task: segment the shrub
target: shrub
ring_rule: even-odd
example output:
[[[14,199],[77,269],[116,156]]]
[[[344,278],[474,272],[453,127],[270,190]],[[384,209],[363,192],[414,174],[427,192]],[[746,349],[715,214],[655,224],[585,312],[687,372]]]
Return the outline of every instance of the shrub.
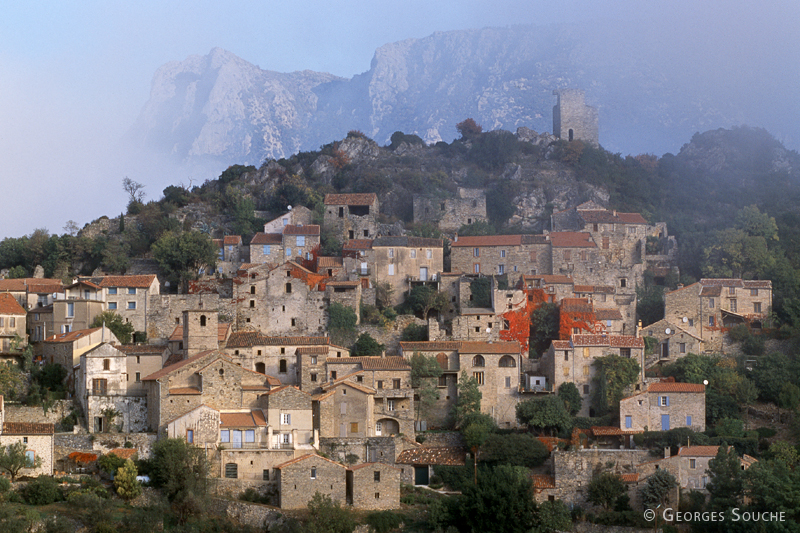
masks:
[[[777,432],[775,429],[766,427],[761,427],[756,429],[757,435],[758,433],[759,438],[763,438],[767,439],[775,436]]]
[[[63,494],[59,485],[53,477],[41,475],[27,485],[23,492],[23,496],[26,502],[30,505],[48,505],[52,503],[63,499]]]
[[[367,333],[361,333],[353,347],[352,356],[375,356],[380,355],[384,348],[384,345],[379,343],[371,336]]]
[[[399,528],[403,521],[403,516],[392,511],[386,510],[388,511],[380,511],[369,513],[364,521],[374,529],[375,533],[387,533],[392,530]]]
[[[409,325],[405,327],[401,335],[401,341],[428,341],[428,330],[426,325],[409,324]]]

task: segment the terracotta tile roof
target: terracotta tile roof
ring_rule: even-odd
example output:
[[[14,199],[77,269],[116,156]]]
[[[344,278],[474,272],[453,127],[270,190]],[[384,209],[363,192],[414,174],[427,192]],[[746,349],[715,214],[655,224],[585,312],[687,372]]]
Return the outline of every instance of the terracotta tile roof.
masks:
[[[658,383],[653,383],[648,387],[647,392],[653,392],[657,393],[666,392],[675,392],[680,393],[684,392],[689,393],[705,393],[705,385],[701,384],[669,382],[660,382]]]
[[[0,282],[0,291],[19,292],[25,292],[27,287],[26,283],[24,279],[2,279]]]
[[[0,293],[0,315],[27,315],[27,312],[10,293]]]
[[[373,240],[372,247],[399,247],[422,248],[439,248],[443,247],[443,240],[441,239],[416,237],[412,236],[382,236]]]
[[[639,430],[624,430],[618,427],[610,426],[593,426],[589,429],[594,436],[618,436],[635,434],[644,432]]]
[[[107,455],[113,454],[122,459],[129,459],[136,455],[138,451],[136,448],[116,448],[109,451]]]
[[[11,422],[3,422],[2,435],[54,435],[54,424],[50,423]]]
[[[637,483],[639,480],[640,474],[638,473],[624,473],[620,475],[621,480],[625,483]]]
[[[84,278],[80,280],[89,281],[103,287],[145,288],[149,288],[157,278],[155,274],[149,275],[134,275],[112,276],[108,276]]]
[[[744,284],[743,280],[739,278],[702,278],[699,282],[701,286],[706,287],[734,287],[743,288]]]
[[[388,356],[386,357],[375,356],[371,357],[352,357],[349,359],[358,359],[361,365],[364,370],[395,370],[410,371],[411,367],[407,361],[402,357],[398,356]],[[344,358],[339,358],[340,360]]]
[[[467,449],[460,447],[421,447],[405,450],[398,455],[395,464],[426,465],[453,465],[451,466],[465,465]]]
[[[76,451],[69,454],[68,458],[77,463],[81,463],[86,464],[96,461],[98,459],[98,455],[94,453]]]
[[[296,354],[303,355],[327,355],[329,352],[329,346],[310,346],[306,347],[298,347],[295,352]]]
[[[96,332],[102,330],[99,326],[98,328],[93,328],[80,330],[54,335],[46,339],[45,342],[52,343],[70,343]]]
[[[164,368],[176,364],[184,359],[183,354],[179,353],[171,353],[168,357],[162,366]]]
[[[320,235],[320,225],[287,225],[283,227],[283,235]]]
[[[282,469],[297,463],[311,459],[312,460],[323,460],[340,467],[346,470],[345,466],[341,464],[316,454],[307,454],[290,460],[273,467],[277,469]]]
[[[231,324],[227,323],[218,323],[217,330],[218,342],[223,342],[227,338],[230,327],[231,329]],[[176,326],[168,340],[172,342],[183,341],[183,327],[184,326],[180,325]]]
[[[563,298],[560,303],[560,311],[568,313],[593,313],[593,306],[591,302],[584,298]]]
[[[749,289],[761,289],[759,288],[767,289],[772,289],[772,284],[770,280],[744,280],[743,283],[744,288]]]
[[[459,313],[463,316],[484,315],[495,315],[494,310],[490,308],[462,308],[461,313]]]
[[[176,363],[163,367],[162,369],[142,378],[142,381],[154,381],[166,375],[187,365],[201,360],[210,355],[221,355],[217,350],[209,350],[207,351],[201,352],[187,359],[182,359]]]
[[[343,258],[341,257],[321,256],[317,258],[317,262],[318,268],[338,268],[343,266]]]
[[[492,235],[490,236],[459,236],[456,240],[450,241],[451,248],[456,247],[479,247],[502,246],[518,246],[522,244],[522,235]]]
[[[559,350],[567,350],[572,348],[572,344],[571,341],[567,340],[553,340],[552,343],[553,348]]]
[[[267,385],[242,385],[241,388],[244,391],[269,391],[270,389]],[[263,374],[267,378],[273,377]],[[278,384],[280,381],[274,378]],[[272,386],[272,383],[269,384]],[[269,383],[269,379],[267,380]]]
[[[343,250],[363,250],[372,249],[373,244],[373,240],[369,239],[354,239],[346,242],[343,246]]]
[[[47,280],[46,282],[40,283],[28,283],[28,293],[48,294],[60,292],[63,290],[63,283],[59,280]]]
[[[197,388],[193,387],[185,387],[181,388],[172,388],[167,391],[171,395],[200,395],[201,391]]]
[[[377,199],[376,193],[359,193],[339,194],[329,193],[325,195],[324,202],[325,205],[371,206]]]
[[[279,337],[267,336],[257,331],[239,331],[231,333],[226,346],[228,348],[240,348],[258,346],[297,346],[320,345],[326,346],[330,344],[329,337]]]
[[[257,427],[257,424],[252,412],[220,412],[220,427]]]
[[[280,245],[282,242],[282,234],[278,233],[267,233],[259,232],[254,235],[250,242],[250,245]]]
[[[635,224],[647,224],[647,222],[641,214],[637,213],[622,213],[606,210],[580,210],[579,213],[585,222],[590,223],[612,223]]]
[[[570,442],[566,439],[554,437],[538,436],[540,437],[535,437],[547,447],[548,451],[551,452],[559,446],[557,445],[561,442],[567,444]]]
[[[475,353],[498,354],[520,354],[520,343],[516,341],[502,341],[492,342],[470,341],[462,341],[459,350],[460,353]]]
[[[167,347],[164,345],[156,345],[149,344],[145,345],[123,345],[117,346],[117,349],[129,355],[162,355],[164,351]]]
[[[595,316],[597,320],[621,320],[622,318],[621,312],[617,309],[595,309]]]
[[[223,244],[226,245],[241,245],[242,243],[242,237],[239,235],[227,235],[229,236],[224,236],[223,240]]]
[[[572,335],[571,339],[573,346],[603,346],[629,348],[644,348],[644,340],[635,336],[623,335]]]
[[[423,351],[454,351],[459,349],[460,345],[460,341],[405,341],[399,343],[402,351],[404,352]]]
[[[715,457],[719,450],[720,446],[681,446],[678,451],[679,456],[708,457]]]
[[[376,462],[371,462],[369,463],[363,463],[349,468],[349,470],[354,471],[362,469],[367,467],[378,468],[390,468],[396,470],[400,470],[400,469],[392,465],[386,463]]]
[[[577,248],[596,248],[595,244],[591,239],[591,234],[587,232],[552,232],[549,235],[553,247],[562,248],[560,247]]]
[[[532,474],[531,476],[534,489],[552,489],[556,488],[555,482],[555,478],[553,476],[545,474]]]
[[[706,287],[702,287],[700,292],[700,296],[711,297],[720,296],[722,291],[722,286],[708,286]]]

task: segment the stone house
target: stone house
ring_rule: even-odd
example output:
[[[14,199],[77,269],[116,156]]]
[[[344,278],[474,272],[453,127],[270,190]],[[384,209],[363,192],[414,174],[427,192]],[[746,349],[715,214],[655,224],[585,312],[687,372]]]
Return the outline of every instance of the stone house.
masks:
[[[276,378],[245,369],[217,350],[210,350],[179,361],[143,378],[147,395],[148,415],[148,428],[162,432],[166,427],[167,423],[201,405],[205,404],[215,409],[237,409],[258,407],[258,396],[282,384]]]
[[[379,510],[400,508],[400,499],[401,469],[385,463],[375,462],[371,463],[365,463],[349,468],[346,473],[347,500],[354,508],[362,510]]]
[[[26,449],[25,454],[32,462],[39,458],[43,461],[40,466],[35,468],[23,468],[18,474],[34,477],[40,475],[52,475],[54,464],[54,425],[50,423],[5,422],[5,407],[3,398],[0,394],[0,445],[7,446],[21,442],[25,444]]]
[[[328,390],[339,381],[344,380],[371,389],[373,393],[371,418],[374,422],[365,430],[366,436],[414,435],[415,405],[414,390],[411,386],[411,367],[403,357],[392,356],[386,357],[374,356],[372,357],[352,357],[336,358],[330,357],[325,361],[328,372],[328,383],[322,387],[323,391]]]
[[[680,325],[682,329],[701,338],[706,351],[713,352],[724,351],[725,333],[732,327],[742,323],[759,332],[772,311],[772,283],[768,280],[720,279],[703,279],[693,284],[665,293],[665,319]]]
[[[456,236],[451,243],[451,270],[466,273],[491,275],[552,274],[551,245],[549,235],[504,235],[482,236]]]
[[[590,407],[590,400],[598,370],[594,363],[597,358],[612,355],[635,359],[641,368],[641,380],[644,380],[644,340],[636,336],[616,335],[590,335],[580,334],[571,336],[570,340],[554,340],[540,362],[541,373],[547,378],[547,390],[555,392],[562,383],[574,383],[581,394],[583,401],[579,416],[594,416],[594,409]]]
[[[162,345],[149,345],[119,345],[115,347],[126,355],[126,382],[129,393],[137,394],[138,393],[145,394],[145,387],[142,381],[142,377],[149,375],[161,369],[169,351]]]
[[[435,357],[444,373],[438,378],[439,399],[431,409],[424,413],[423,418],[429,427],[441,427],[445,425],[452,408],[455,404],[458,393],[457,385],[460,371],[460,364],[459,351],[462,341],[441,341],[400,342],[401,355],[408,361],[416,352],[427,357]]]
[[[358,438],[373,436],[376,429],[375,422],[375,389],[347,379],[341,379],[324,387],[322,393],[313,397],[315,406],[316,420],[321,438],[331,437]]]
[[[208,334],[202,333],[193,335],[191,331],[187,333],[183,325],[186,321],[181,319],[181,325],[176,326],[168,339],[168,352],[164,360],[171,356],[177,355],[181,358],[188,357],[186,346],[194,354],[199,352],[198,346],[206,345],[206,349],[224,349],[232,331],[232,324],[220,322],[207,326]],[[218,315],[215,311],[189,310],[183,312],[194,316],[196,329],[203,331],[199,326],[200,317],[205,315],[209,324],[212,319],[218,319]],[[217,334],[215,344],[212,335],[215,326]]]
[[[147,305],[149,297],[160,294],[160,284],[156,275],[143,275],[104,276],[84,278],[79,278],[79,281],[86,281],[100,287],[99,297],[105,304],[104,309],[111,310],[120,315],[126,322],[130,322],[136,331],[147,331]]]
[[[53,322],[51,331],[55,333],[67,333],[72,331],[88,329],[96,317],[103,312],[105,305],[103,301],[94,299],[72,299],[58,298],[52,303],[53,313]]]
[[[265,263],[275,265],[282,263],[285,259],[285,255],[283,251],[283,237],[281,228],[280,232],[270,233],[256,233],[250,241],[249,249],[250,253],[249,257],[250,263],[257,264],[263,264]]]
[[[90,432],[102,433],[114,428],[126,433],[141,432],[147,430],[147,406],[145,392],[139,383],[129,391],[129,376],[127,366],[127,355],[109,343],[104,342],[90,348],[80,355],[80,365],[76,376],[75,393],[80,403]],[[108,415],[112,411],[116,411],[115,415]]]
[[[219,273],[225,276],[231,276],[235,275],[241,265],[249,259],[249,252],[248,247],[243,245],[241,236],[237,235],[227,235],[220,239],[211,239],[218,250],[217,260],[215,270]]]
[[[339,502],[343,505],[347,503],[346,476],[347,468],[343,465],[314,454],[307,454],[275,466],[276,478],[279,488],[279,507],[283,509],[299,509],[307,507],[308,503],[317,492]]]
[[[303,226],[311,224],[313,219],[313,212],[309,209],[303,206],[296,206],[290,208],[287,212],[272,220],[264,224],[264,234],[275,233],[281,234],[285,226],[292,225]]]
[[[486,197],[484,189],[468,189],[458,187],[455,198],[441,198],[418,195],[413,196],[413,219],[415,224],[426,223],[433,223],[443,232],[456,232],[464,225],[470,225],[476,222],[484,222],[488,221],[486,209]]]
[[[657,343],[654,353],[647,355],[647,369],[655,363],[662,364],[670,363],[690,353],[699,354],[705,352],[704,341],[697,335],[684,328],[685,323],[681,321],[676,324],[670,319],[665,318],[648,326],[641,331],[644,336],[656,339]]]
[[[284,251],[285,260],[289,261],[299,259],[306,261],[312,261],[319,254],[320,240],[320,225],[288,225],[283,228],[282,235],[283,239],[282,243]]]
[[[267,334],[293,335],[306,335],[324,332],[328,324],[327,306],[325,301],[324,282],[325,277],[315,273],[294,262],[290,261],[271,270],[267,276],[265,298],[261,305],[265,318],[252,325]]]
[[[325,282],[325,296],[328,305],[335,303],[351,308],[354,312],[356,317],[356,325],[360,324],[361,307],[362,299],[362,285],[360,281],[334,281]]]
[[[324,195],[324,217],[323,224],[326,230],[334,233],[343,240],[366,239],[377,237],[379,206],[377,195],[372,193],[329,194]]]
[[[55,333],[53,310],[52,303],[42,307],[35,307],[28,312],[27,321],[27,329],[29,342],[34,345],[35,355],[41,357],[41,343],[47,338]]]
[[[568,141],[579,140],[584,141],[595,147],[599,145],[599,121],[597,108],[585,104],[585,92],[580,89],[557,89],[552,92],[557,96],[557,102],[553,109],[553,135],[560,139]]]
[[[27,312],[10,293],[0,293],[0,341],[3,352],[9,352],[18,338],[20,343],[20,348],[24,347],[28,342],[28,337],[26,331],[26,322]]]
[[[706,404],[705,399],[705,388],[704,384],[682,383],[664,381],[650,384],[647,390],[620,400],[620,428],[627,430],[637,430],[666,431],[681,427],[690,428],[697,432],[705,431]]]
[[[321,256],[317,258],[317,273],[322,274],[331,279],[338,280],[345,280],[346,276],[343,257]]]
[[[372,246],[374,240],[370,239],[355,239],[344,242],[342,253],[342,278],[350,280],[357,280],[362,284],[362,288],[366,289],[375,287],[376,262],[375,253]],[[327,270],[323,270],[318,267],[318,272],[322,274],[328,274]]]
[[[53,298],[53,294],[63,292],[63,284],[60,279],[40,278],[16,278],[14,279],[0,279],[0,293],[6,293],[11,294],[26,311],[38,307],[43,307],[52,303]]]
[[[435,472],[436,466],[462,466],[466,464],[466,456],[468,452],[466,448],[458,446],[429,447],[421,446],[403,450],[397,457],[395,462],[401,469],[401,483],[428,486],[431,477]]]
[[[528,291],[530,301],[533,297],[532,291],[541,291],[538,299],[544,302],[557,303],[565,298],[572,297],[575,293],[574,289],[575,285],[571,277],[563,275],[537,274],[538,275],[521,275],[516,288]]]
[[[438,290],[438,273],[443,272],[443,240],[417,237],[400,236],[398,237],[380,237],[373,240],[372,245],[372,255],[374,259],[374,271],[370,277],[373,286],[383,283],[387,283],[393,288],[391,305],[398,305],[404,301],[405,294],[411,290],[413,286],[420,284],[433,284]]]
[[[74,369],[79,365],[82,354],[104,342],[119,346],[119,341],[107,327],[99,327],[68,332],[52,336],[43,343],[43,359],[45,363],[55,363],[60,365],[68,371],[68,376],[72,376]]]

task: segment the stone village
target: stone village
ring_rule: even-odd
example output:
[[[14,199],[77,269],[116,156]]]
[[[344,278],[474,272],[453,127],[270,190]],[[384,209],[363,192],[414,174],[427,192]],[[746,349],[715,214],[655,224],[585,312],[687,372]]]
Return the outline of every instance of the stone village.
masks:
[[[316,491],[359,509],[399,508],[401,483],[427,485],[437,465],[465,464],[468,451],[456,432],[428,432],[422,444],[414,437],[430,428],[446,428],[464,376],[474,379],[481,393],[481,409],[502,428],[517,428],[516,405],[528,399],[554,394],[562,383],[574,383],[583,398],[580,416],[591,416],[598,358],[612,354],[636,360],[642,373],[620,405],[618,426],[591,427],[570,450],[554,447],[545,473],[533,474],[536,498],[587,506],[585,490],[595,466],[612,462],[632,490],[661,466],[674,473],[681,488],[702,490],[706,483],[705,466],[718,447],[688,445],[654,462],[631,439],[646,429],[705,428],[705,386],[646,377],[645,370],[687,355],[724,351],[725,331],[738,323],[761,329],[773,306],[771,282],[708,278],[665,294],[665,319],[645,326],[636,322],[637,290],[648,270],[661,277],[677,270],[677,244],[664,223],[650,222],[638,213],[620,213],[590,201],[552,214],[549,232],[522,235],[458,236],[459,227],[487,220],[485,191],[460,188],[454,200],[414,197],[414,221],[435,223],[450,240],[412,236],[379,224],[380,205],[376,193],[326,194],[323,226],[313,224],[307,208],[292,209],[269,223],[246,244],[235,234],[216,240],[220,259],[183,294],[168,294],[156,274],[82,277],[66,285],[61,280],[38,278],[0,280],[0,333],[5,353],[16,336],[32,344],[38,361],[62,365],[84,418],[71,434],[55,434],[53,423],[27,409],[0,402],[0,444],[24,441],[32,454],[44,460],[33,474],[68,470],[71,454],[109,452],[94,435],[119,432],[145,456],[155,438],[177,437],[203,449],[210,460],[216,493],[236,496],[248,487],[273,496],[274,505],[284,509],[303,508]],[[447,296],[447,307],[429,316],[400,315],[385,326],[359,325],[386,347],[380,356],[355,356],[329,336],[330,307],[335,304],[352,309],[358,321],[363,305],[375,306],[382,293],[394,307],[417,287],[430,287]],[[597,111],[584,105],[581,91],[562,91],[554,113],[554,135],[597,143]],[[409,362],[415,353],[435,358],[443,372],[436,383],[440,398],[421,417]],[[533,353],[528,341],[532,313],[544,303],[556,304],[561,312],[558,336],[543,353]],[[95,316],[111,309],[147,337],[147,344],[122,345],[107,327],[89,328]],[[321,232],[333,231],[344,243],[341,257],[320,256]],[[399,336],[408,324],[427,329],[427,341],[402,341]],[[489,287],[488,296],[475,304],[473,287],[480,279]],[[644,336],[657,340],[653,350],[646,351]],[[449,247],[449,268],[445,268],[445,246]]]

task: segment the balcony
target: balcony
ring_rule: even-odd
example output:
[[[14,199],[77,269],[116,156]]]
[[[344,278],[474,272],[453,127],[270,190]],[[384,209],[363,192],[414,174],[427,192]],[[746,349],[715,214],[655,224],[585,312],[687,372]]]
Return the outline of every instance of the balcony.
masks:
[[[521,393],[535,394],[540,393],[552,393],[553,389],[552,384],[538,385],[529,386],[524,384],[520,384],[518,388],[518,392]]]

